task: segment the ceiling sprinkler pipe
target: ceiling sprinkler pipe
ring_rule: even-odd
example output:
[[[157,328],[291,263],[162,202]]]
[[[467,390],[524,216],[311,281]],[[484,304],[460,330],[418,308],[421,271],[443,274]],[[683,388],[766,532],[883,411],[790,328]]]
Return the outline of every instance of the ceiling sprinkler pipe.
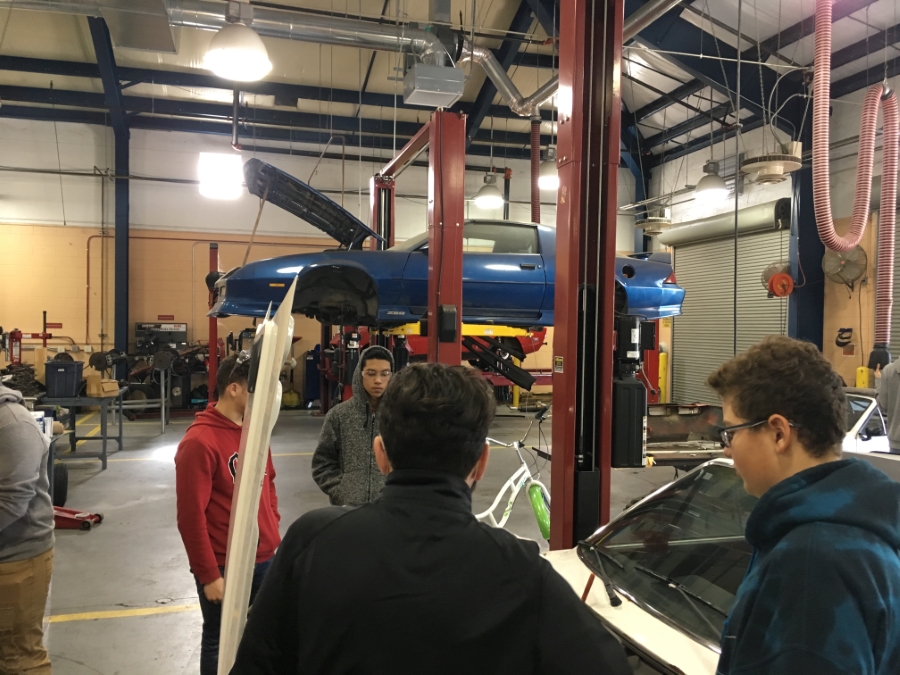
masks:
[[[834,251],[847,251],[858,245],[864,232],[869,215],[878,105],[884,109],[884,128],[882,182],[882,204],[896,204],[897,177],[900,131],[900,118],[896,94],[886,95],[886,85],[873,85],[867,92],[861,116],[856,188],[850,231],[844,238],[835,232],[830,200],[829,122],[832,33],[832,0],[817,0],[813,105],[813,184],[814,208],[819,236],[827,248]],[[887,349],[890,342],[892,305],[894,242],[896,211],[892,208],[881,208],[879,217],[877,285],[875,315],[875,347],[869,359],[869,368],[891,362]]]

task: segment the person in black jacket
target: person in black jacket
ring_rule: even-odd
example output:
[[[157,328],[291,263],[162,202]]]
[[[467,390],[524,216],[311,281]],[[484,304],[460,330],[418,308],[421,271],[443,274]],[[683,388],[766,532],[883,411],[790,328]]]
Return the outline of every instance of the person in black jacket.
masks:
[[[537,544],[476,521],[471,511],[471,488],[484,474],[488,461],[487,433],[496,408],[492,391],[475,370],[431,364],[405,368],[393,377],[378,408],[381,434],[374,442],[378,465],[388,477],[381,498],[357,508],[331,507],[306,513],[289,528],[252,608],[231,675],[265,675],[305,673],[320,675],[414,675],[603,673],[613,675],[630,673],[624,649],[539,553]]]

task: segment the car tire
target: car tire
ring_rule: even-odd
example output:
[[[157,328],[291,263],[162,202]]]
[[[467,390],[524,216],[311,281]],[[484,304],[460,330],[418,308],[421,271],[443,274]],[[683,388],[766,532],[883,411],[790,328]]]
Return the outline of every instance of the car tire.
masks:
[[[58,507],[64,507],[67,500],[68,484],[69,480],[67,464],[58,460],[53,467],[53,506]]]

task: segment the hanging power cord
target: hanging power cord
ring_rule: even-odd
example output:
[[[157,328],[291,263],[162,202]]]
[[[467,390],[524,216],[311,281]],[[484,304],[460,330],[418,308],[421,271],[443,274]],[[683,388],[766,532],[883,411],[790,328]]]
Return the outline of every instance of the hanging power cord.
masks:
[[[735,158],[734,181],[734,270],[733,301],[733,350],[735,357],[738,352],[738,248],[739,236],[738,221],[739,199],[740,163],[741,128],[740,112],[741,92],[741,54],[739,41],[737,52],[738,56],[736,70],[736,98],[738,106],[735,110],[736,121],[735,126]],[[737,0],[737,33],[741,34],[743,0]]]
[[[53,122],[59,173],[59,182],[62,214],[63,218],[63,225],[67,227],[67,221],[65,203],[65,199],[63,187],[60,148],[58,133],[57,122],[54,116]],[[51,99],[53,101],[52,108],[55,111],[55,102],[53,96],[53,91],[54,85],[52,79],[50,83]],[[7,21],[7,27],[9,22]]]

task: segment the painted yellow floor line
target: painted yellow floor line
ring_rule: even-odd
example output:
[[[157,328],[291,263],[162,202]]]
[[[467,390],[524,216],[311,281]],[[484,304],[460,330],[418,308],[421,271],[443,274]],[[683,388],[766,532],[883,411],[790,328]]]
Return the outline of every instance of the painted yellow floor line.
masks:
[[[82,425],[97,414],[96,412],[91,412],[86,415],[79,420],[76,421],[76,426],[78,425]]]
[[[49,624],[68,622],[107,619],[112,619],[175,613],[199,610],[199,602],[185,605],[173,605],[152,607],[90,612],[55,615],[49,617]]]
[[[100,431],[101,427],[99,425],[90,430],[84,437],[92,437],[97,435]],[[76,447],[84,444],[85,440],[80,440],[76,443]]]

